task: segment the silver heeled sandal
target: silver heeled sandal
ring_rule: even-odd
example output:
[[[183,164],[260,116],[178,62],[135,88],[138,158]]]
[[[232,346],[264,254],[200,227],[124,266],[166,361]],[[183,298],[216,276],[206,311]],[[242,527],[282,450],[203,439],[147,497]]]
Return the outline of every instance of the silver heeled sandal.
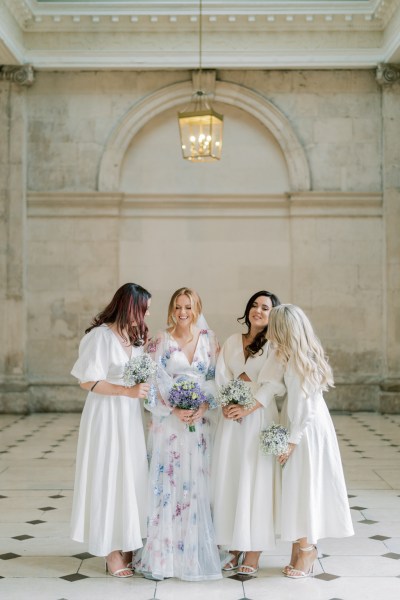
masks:
[[[286,576],[288,572],[296,568],[295,567],[295,566],[291,564],[289,564],[283,567],[282,572]],[[298,546],[297,550],[297,554],[298,556],[299,550],[299,540],[297,540],[293,542],[293,546],[297,545]],[[292,556],[293,554],[293,549],[292,551]],[[296,558],[297,561],[297,556]],[[294,562],[296,562],[295,560]]]
[[[288,578],[297,579],[313,576],[314,572],[314,565],[315,561],[318,556],[317,546],[313,544],[305,548],[299,548],[300,551],[305,552],[315,552],[315,557],[307,572],[296,569],[295,568],[285,574]]]

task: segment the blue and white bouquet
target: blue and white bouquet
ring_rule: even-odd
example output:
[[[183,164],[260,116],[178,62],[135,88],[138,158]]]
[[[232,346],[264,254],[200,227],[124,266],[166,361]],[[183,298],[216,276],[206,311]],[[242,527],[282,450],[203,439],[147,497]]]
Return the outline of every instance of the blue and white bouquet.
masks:
[[[127,387],[132,387],[137,384],[141,383],[145,383],[154,379],[157,372],[157,364],[152,360],[148,354],[141,354],[128,360],[124,367],[123,377],[124,385]],[[154,402],[156,394],[155,384],[151,382],[149,392],[145,402],[150,403]]]
[[[173,408],[177,408],[196,411],[204,402],[207,402],[207,397],[201,389],[198,383],[185,379],[178,379],[172,386],[169,396],[169,403]],[[195,424],[189,424],[189,432],[195,432]]]
[[[274,455],[278,456],[287,452],[289,447],[289,433],[286,427],[273,423],[268,428],[264,429],[260,432],[260,449],[263,455]]]
[[[219,388],[216,399],[219,404],[224,407],[230,404],[237,404],[244,407],[247,411],[255,406],[255,401],[250,386],[240,379],[233,379]],[[241,422],[241,418],[236,421]]]

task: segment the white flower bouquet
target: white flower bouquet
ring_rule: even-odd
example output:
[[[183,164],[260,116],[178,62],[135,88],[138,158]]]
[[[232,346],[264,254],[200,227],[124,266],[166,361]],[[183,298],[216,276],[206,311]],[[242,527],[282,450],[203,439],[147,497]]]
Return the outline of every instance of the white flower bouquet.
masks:
[[[286,427],[272,423],[272,425],[260,432],[260,449],[263,455],[274,455],[278,456],[287,452],[289,447],[288,445],[289,433]]]
[[[132,387],[137,384],[141,383],[145,383],[155,378],[157,371],[157,364],[152,360],[148,354],[142,354],[128,360],[124,367],[123,377],[124,385],[127,387]],[[156,391],[154,383],[151,383],[148,396],[145,401],[147,404],[155,402]]]
[[[216,398],[217,402],[223,407],[224,407],[230,404],[237,404],[244,407],[247,411],[255,406],[255,403],[250,386],[240,379],[234,379],[219,388]],[[241,422],[241,418],[236,421]]]

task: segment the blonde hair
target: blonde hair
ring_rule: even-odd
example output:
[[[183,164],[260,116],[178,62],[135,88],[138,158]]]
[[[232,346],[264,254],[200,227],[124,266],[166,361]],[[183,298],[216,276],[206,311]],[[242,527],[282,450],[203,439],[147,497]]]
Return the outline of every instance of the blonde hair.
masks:
[[[190,331],[192,335],[192,327],[196,323],[202,312],[202,302],[199,296],[195,291],[191,289],[186,287],[182,287],[175,291],[172,296],[170,300],[168,310],[167,325],[169,329],[173,332],[176,328],[177,324],[174,318],[175,308],[177,298],[182,295],[185,295],[189,298],[191,306],[193,318],[192,322],[190,324]]]
[[[325,390],[333,386],[333,374],[321,344],[309,320],[305,314],[299,307],[289,304],[282,304],[270,310],[267,336],[276,348],[278,358],[287,363],[291,358],[295,368],[301,379],[304,390],[306,383],[314,390],[320,389]]]

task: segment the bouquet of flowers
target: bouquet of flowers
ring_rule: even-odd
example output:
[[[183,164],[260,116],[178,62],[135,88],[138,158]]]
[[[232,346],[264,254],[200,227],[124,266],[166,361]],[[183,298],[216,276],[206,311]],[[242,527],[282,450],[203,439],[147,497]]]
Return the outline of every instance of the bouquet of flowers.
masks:
[[[152,360],[148,354],[142,354],[128,360],[124,367],[123,377],[124,385],[127,387],[132,387],[137,384],[146,382],[154,378],[157,371],[157,364]],[[154,384],[151,382],[150,390],[145,402],[149,403],[155,399],[156,391]]]
[[[201,390],[199,384],[189,380],[183,379],[178,379],[172,386],[169,396],[169,402],[172,407],[196,411],[200,406],[203,403],[207,401],[207,397]],[[189,432],[195,432],[195,424],[189,424]]]
[[[286,427],[272,423],[272,425],[260,432],[260,449],[263,455],[274,455],[278,456],[287,452],[288,446],[289,433]]]
[[[242,379],[234,379],[219,388],[217,396],[217,402],[223,407],[232,404],[237,404],[243,406],[247,411],[255,406],[255,400],[252,394],[251,389]],[[239,424],[243,419],[238,419]]]

